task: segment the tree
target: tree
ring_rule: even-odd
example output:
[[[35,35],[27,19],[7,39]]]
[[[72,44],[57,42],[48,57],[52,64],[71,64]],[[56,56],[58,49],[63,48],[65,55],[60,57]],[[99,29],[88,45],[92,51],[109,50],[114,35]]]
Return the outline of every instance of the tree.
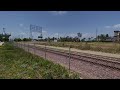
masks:
[[[0,41],[9,41],[9,37],[12,35],[8,34],[0,34]]]
[[[102,35],[98,35],[97,37],[99,41],[107,41],[105,40],[110,37],[109,36],[108,34],[104,35],[106,34],[100,34]]]
[[[88,40],[89,41],[92,39],[89,37]]]
[[[13,40],[17,42],[22,41],[20,38],[16,38]]]
[[[110,37],[108,36],[110,35],[106,34],[106,38]]]
[[[50,42],[50,37],[47,38],[48,42]]]
[[[84,38],[80,40],[82,41],[83,42],[84,42],[86,38]]]
[[[79,36],[79,41],[82,36],[82,33],[77,33],[78,38]]]
[[[53,37],[52,39],[54,42],[55,38],[55,37]]]

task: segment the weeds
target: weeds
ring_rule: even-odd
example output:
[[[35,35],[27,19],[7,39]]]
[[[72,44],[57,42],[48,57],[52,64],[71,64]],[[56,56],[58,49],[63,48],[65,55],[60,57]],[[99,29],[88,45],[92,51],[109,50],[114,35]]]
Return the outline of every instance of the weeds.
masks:
[[[5,45],[0,48],[0,78],[3,79],[77,79],[75,78],[79,79],[79,78],[78,74],[74,73],[70,73],[73,75],[69,75],[68,71],[63,67],[58,64],[54,64],[53,62],[46,60],[44,60],[44,59],[26,52],[21,49],[17,48],[15,48],[11,45],[13,44],[6,43]]]
[[[89,50],[102,52],[113,53],[120,53],[120,44],[119,43],[107,42],[56,42],[58,43],[54,42],[49,42],[51,43],[45,42],[40,42],[40,44],[45,45],[43,44],[47,43],[47,45],[54,46],[63,47],[67,47],[71,46],[73,48],[84,50]]]

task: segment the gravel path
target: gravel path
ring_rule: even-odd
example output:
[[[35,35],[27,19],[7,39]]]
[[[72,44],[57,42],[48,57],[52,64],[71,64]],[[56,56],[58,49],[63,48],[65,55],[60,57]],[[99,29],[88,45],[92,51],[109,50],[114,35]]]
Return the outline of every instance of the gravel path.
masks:
[[[75,71],[79,73],[84,77],[82,78],[93,79],[120,79],[120,70],[113,69],[111,68],[107,68],[103,66],[99,65],[96,65],[92,63],[87,62],[82,60],[78,60],[71,58],[70,62],[70,66],[71,70]],[[46,59],[53,61],[53,62],[61,64],[61,65],[66,67],[67,69],[69,66],[69,61],[68,57],[60,55],[54,53],[46,52]],[[35,49],[35,54],[39,56],[44,58],[45,56],[45,52],[41,50]],[[34,49],[33,48],[29,48],[29,51],[32,53],[34,53]],[[28,47],[27,47],[24,49],[28,51]]]
[[[98,55],[111,57],[120,58],[120,54],[115,54],[102,52],[93,51],[87,50],[81,50],[73,48],[71,48],[71,51],[76,52],[78,52],[90,54]],[[49,48],[61,50],[69,50],[69,48],[67,47],[59,47],[51,46],[47,46],[47,48]],[[43,45],[37,45],[35,46],[44,47],[44,45]],[[32,43],[31,45],[33,45]]]

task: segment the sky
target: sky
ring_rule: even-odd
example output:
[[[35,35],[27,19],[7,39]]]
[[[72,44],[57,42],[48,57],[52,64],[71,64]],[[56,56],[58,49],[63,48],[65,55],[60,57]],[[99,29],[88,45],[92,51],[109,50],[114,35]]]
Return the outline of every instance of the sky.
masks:
[[[50,37],[67,36],[76,37],[78,32],[82,33],[82,38],[96,37],[96,28],[98,32],[97,34],[108,34],[112,36],[113,36],[114,33],[112,32],[115,30],[119,30],[120,28],[120,11],[0,11],[0,33],[4,32],[3,31],[3,28],[5,28],[6,33],[11,33],[12,36],[10,37],[22,37],[20,38],[29,37],[30,35],[30,24],[42,27],[43,38]],[[34,33],[33,31],[33,37],[36,38],[40,34],[38,33]]]

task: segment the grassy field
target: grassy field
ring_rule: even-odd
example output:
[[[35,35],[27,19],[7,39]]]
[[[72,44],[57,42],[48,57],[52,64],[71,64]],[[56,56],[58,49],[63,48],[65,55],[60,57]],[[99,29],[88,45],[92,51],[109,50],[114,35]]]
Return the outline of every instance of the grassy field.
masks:
[[[0,79],[79,79],[79,78],[78,74],[74,73],[73,72],[69,74],[68,70],[67,70],[63,67],[57,64],[55,64],[47,60],[44,60],[44,59],[37,56],[35,56],[22,50],[23,49],[15,48],[10,44],[8,43],[3,46],[0,46]]]
[[[120,53],[120,44],[119,43],[107,42],[86,42],[88,43],[84,42],[36,42],[39,44],[44,45],[44,44],[52,46],[67,47],[72,46],[70,47],[75,48],[83,50],[88,50],[97,51],[111,53]]]

